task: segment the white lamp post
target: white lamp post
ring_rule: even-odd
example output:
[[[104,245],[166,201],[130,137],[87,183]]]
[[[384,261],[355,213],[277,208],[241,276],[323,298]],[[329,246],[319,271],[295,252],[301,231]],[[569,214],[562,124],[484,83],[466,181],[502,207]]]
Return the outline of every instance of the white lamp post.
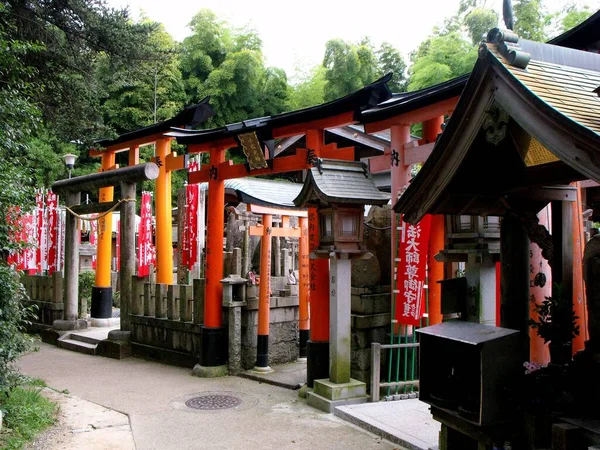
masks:
[[[67,167],[69,176],[68,177],[70,180],[71,176],[71,170],[72,170],[74,166],[75,160],[78,156],[73,154],[67,153],[69,154],[64,155],[64,159],[66,167]]]

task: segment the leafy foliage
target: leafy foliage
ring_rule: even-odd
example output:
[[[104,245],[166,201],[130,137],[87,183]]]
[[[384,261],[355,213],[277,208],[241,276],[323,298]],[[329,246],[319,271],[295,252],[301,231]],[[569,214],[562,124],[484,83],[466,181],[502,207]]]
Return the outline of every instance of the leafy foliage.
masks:
[[[578,318],[573,310],[571,300],[565,297],[564,288],[560,285],[555,283],[553,287],[554,289],[554,295],[550,297],[546,297],[540,304],[535,304],[533,311],[538,314],[538,320],[529,319],[529,325],[536,330],[538,335],[543,338],[545,343],[549,342],[556,344],[570,343],[574,337],[579,335],[579,331],[580,327],[577,323]]]
[[[287,110],[296,110],[317,105],[324,102],[324,90],[326,82],[325,77],[325,68],[320,65],[315,67],[309,72],[304,72],[297,75],[298,81],[296,84],[288,86],[288,91]]]
[[[31,317],[31,310],[24,307],[24,302],[27,298],[23,285],[19,281],[19,275],[14,269],[4,263],[0,263],[0,395],[6,394],[19,382],[18,370],[12,365],[20,355],[31,348],[32,339],[24,333],[23,323]]]
[[[40,389],[35,387],[35,383],[28,383],[28,386],[18,387],[12,391],[10,396],[0,394],[0,409],[4,411],[5,419],[4,430],[0,437],[0,445],[6,449],[21,449],[26,443],[30,441],[41,431],[54,423],[57,409],[55,405],[42,395],[40,393]]]
[[[550,17],[546,12],[542,0],[520,0],[514,4],[515,26],[514,31],[522,38],[542,42],[547,39],[546,27],[550,24]]]

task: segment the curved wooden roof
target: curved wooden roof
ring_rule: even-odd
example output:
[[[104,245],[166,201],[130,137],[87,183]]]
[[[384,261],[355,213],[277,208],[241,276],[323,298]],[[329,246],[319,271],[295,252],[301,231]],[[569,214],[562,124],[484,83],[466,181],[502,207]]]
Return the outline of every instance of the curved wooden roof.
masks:
[[[405,220],[414,224],[427,213],[446,214],[500,215],[512,208],[533,210],[546,204],[556,192],[542,187],[584,179],[600,180],[600,98],[592,91],[600,85],[600,55],[522,40],[516,44],[502,41],[482,44],[478,60],[453,115],[424,166],[395,205],[394,210],[405,214]],[[531,59],[524,69],[510,63],[508,51],[515,51]],[[534,158],[534,151],[542,156]]]

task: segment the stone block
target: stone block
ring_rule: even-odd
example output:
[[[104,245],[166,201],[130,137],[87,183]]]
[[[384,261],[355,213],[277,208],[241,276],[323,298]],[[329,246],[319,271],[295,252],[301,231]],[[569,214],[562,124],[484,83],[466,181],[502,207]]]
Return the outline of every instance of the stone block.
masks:
[[[108,340],[108,339],[99,342],[96,349],[96,355],[107,357],[115,359],[124,359],[130,357],[132,353],[131,343],[129,341],[121,340]]]
[[[336,400],[331,400],[324,397],[318,394],[314,392],[307,392],[307,404],[315,408],[328,413],[332,413],[336,407],[341,406],[364,403],[368,402],[369,397],[366,395],[352,398],[348,399]]]
[[[286,308],[271,308],[270,315],[270,322],[272,323],[287,322],[291,322],[297,320],[297,308],[291,307]]]
[[[299,306],[299,300],[297,296],[289,296],[287,297],[281,297],[271,298],[271,305],[277,307],[277,308],[288,307],[295,307]],[[274,298],[277,301],[273,302]]]
[[[298,329],[298,322],[289,322],[291,323],[277,324],[271,324],[269,332],[270,340],[273,344],[283,342],[292,342],[295,344],[297,343],[299,334]]]
[[[556,423],[552,425],[552,450],[572,450],[580,447],[582,443],[582,429],[574,425],[566,423]]]
[[[382,314],[363,315],[351,314],[351,325],[353,329],[357,329],[374,328],[385,326],[389,326],[391,318],[391,313],[380,313]]]
[[[352,367],[361,370],[369,370],[371,366],[371,352],[370,348],[364,348],[362,349],[352,350],[351,357]]]
[[[339,400],[362,396],[366,395],[366,384],[360,381],[351,378],[349,382],[343,383],[335,383],[327,379],[314,380],[314,393],[315,393],[331,400]]]
[[[361,314],[373,314],[391,312],[391,298],[389,294],[382,293],[384,294],[373,294],[351,295],[351,309],[352,313]]]

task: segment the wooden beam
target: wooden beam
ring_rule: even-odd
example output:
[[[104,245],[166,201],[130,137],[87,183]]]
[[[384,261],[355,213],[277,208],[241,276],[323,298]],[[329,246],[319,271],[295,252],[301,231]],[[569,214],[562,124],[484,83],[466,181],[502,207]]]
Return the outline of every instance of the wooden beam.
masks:
[[[158,133],[153,135],[143,137],[108,146],[104,150],[94,149],[90,149],[88,153],[90,157],[100,157],[103,153],[110,152],[117,153],[125,151],[129,151],[131,147],[137,147],[151,144],[155,142],[159,139],[166,139],[170,140],[174,138],[166,136],[162,133]]]
[[[443,115],[450,114],[454,109],[460,96],[456,96],[438,103],[401,114],[376,122],[365,124],[365,132],[370,134],[391,128],[392,126],[399,125],[409,125],[426,121]]]
[[[589,180],[584,180],[580,181],[580,187],[583,188],[599,187],[600,185],[600,183],[595,182],[597,181]]]
[[[209,152],[213,149],[226,149],[238,147],[240,145],[231,137],[227,137],[225,138],[219,139],[204,143],[196,144],[187,144],[188,154],[193,153],[202,153]]]
[[[102,213],[107,211],[119,203],[119,201],[109,201],[111,202],[96,203],[82,204],[70,207],[73,212],[79,215],[85,215],[89,214]]]
[[[435,143],[430,143],[426,144],[409,147],[405,146],[405,153],[404,151],[405,162],[404,160],[406,166],[410,166],[414,164],[421,163],[425,162],[430,155],[433,150]]]
[[[312,121],[288,125],[277,128],[273,128],[272,133],[273,138],[280,138],[298,135],[306,133],[306,131],[310,129],[317,130],[323,130],[327,128],[332,128],[339,127],[355,123],[353,110],[334,116]]]
[[[52,191],[61,194],[69,192],[79,192],[83,190],[96,189],[114,186],[120,183],[132,183],[155,179],[158,177],[159,169],[157,165],[153,163],[148,163],[139,165],[97,173],[56,181],[52,186]]]
[[[247,205],[247,210],[253,213],[258,214],[267,214],[285,216],[304,217],[308,217],[308,212],[305,210],[296,210],[279,208],[275,208],[258,205],[252,204]]]
[[[272,227],[270,235],[276,237],[295,237],[299,238],[301,234],[301,231],[299,227],[293,228],[286,228]],[[263,225],[257,223],[257,225],[249,227],[249,234],[252,236],[263,236]]]
[[[268,161],[272,163],[272,167],[263,169],[249,170],[246,164],[233,164],[232,161],[226,161],[218,166],[216,176],[218,180],[223,180],[239,178],[250,176],[274,174],[290,172],[308,169],[313,166],[308,163],[307,152],[305,149],[297,149],[296,154],[291,156],[277,158]],[[189,173],[188,180],[191,184],[204,182],[208,182],[214,170],[214,166],[208,164],[205,168],[197,172]]]
[[[530,200],[551,202],[552,201],[556,201],[575,202],[577,199],[577,190],[575,187],[567,186],[551,186],[547,187],[533,187],[511,191],[510,194],[515,194]]]
[[[169,172],[173,171],[186,169],[188,165],[188,155],[186,154],[178,156],[176,152],[171,152],[173,153],[168,154],[166,158],[166,171]]]
[[[135,145],[137,146],[131,146],[129,152],[129,158],[128,165],[131,166],[139,164],[139,146]]]
[[[338,149],[336,145],[335,148],[329,148],[329,145],[322,147],[321,154],[320,158],[337,159],[342,160],[353,161],[355,154],[355,148],[353,147],[339,148]]]

